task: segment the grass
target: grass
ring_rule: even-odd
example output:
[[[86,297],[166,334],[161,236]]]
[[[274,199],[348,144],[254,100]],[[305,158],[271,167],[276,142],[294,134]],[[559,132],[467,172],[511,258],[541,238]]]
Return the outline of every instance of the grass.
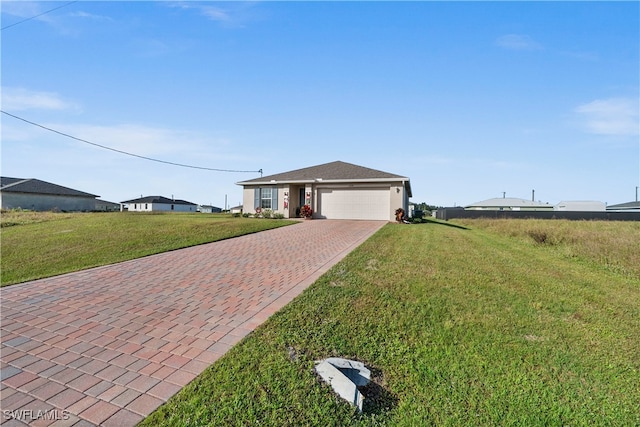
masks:
[[[290,221],[246,218],[235,218],[229,215],[216,214],[140,213],[63,213],[15,211],[2,213],[2,254],[0,263],[2,276],[2,286],[132,259],[162,252],[215,241],[286,225]]]
[[[640,249],[640,222],[509,220],[457,220],[442,224],[434,221],[411,225],[389,224],[334,267],[285,308],[270,319],[143,422],[142,426],[263,425],[446,425],[454,426],[499,425],[640,425]],[[288,221],[245,219],[219,215],[115,213],[101,214],[42,214],[2,213],[2,285],[212,241],[283,225]],[[314,361],[331,355],[361,360],[373,370],[374,380],[363,392],[367,398],[363,415],[338,398],[313,372]]]
[[[507,220],[474,219],[470,220],[459,220],[458,223],[475,228],[480,228],[504,235],[523,239],[527,242],[534,242],[554,249],[558,256],[570,258],[581,258],[609,269],[636,277],[640,277],[640,243],[639,239],[640,223],[632,221],[582,221],[556,220],[552,221],[535,219],[525,220]]]
[[[350,425],[433,425],[456,426],[499,425],[606,425],[617,426],[640,425],[640,276],[636,269],[640,224],[628,223],[509,220],[503,223],[458,222],[445,227],[436,222],[411,225],[389,224],[325,274],[294,301],[271,318],[144,421],[142,426],[295,425],[341,426]],[[314,361],[329,356],[340,356],[363,361],[374,372],[374,381],[365,391],[365,413],[359,414],[313,374]],[[533,236],[546,232],[544,241]]]
[[[18,209],[14,210],[2,210],[0,213],[0,228],[44,222],[60,220],[72,218],[75,214],[71,213],[49,212],[41,212]]]

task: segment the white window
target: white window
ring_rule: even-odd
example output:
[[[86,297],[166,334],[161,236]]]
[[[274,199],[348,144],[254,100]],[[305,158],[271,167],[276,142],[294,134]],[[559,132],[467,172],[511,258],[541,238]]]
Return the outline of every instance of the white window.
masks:
[[[261,203],[260,205],[262,209],[272,209],[272,189],[270,188],[262,188],[261,195]]]
[[[277,187],[273,186],[274,187],[265,187],[255,188],[254,197],[254,204],[255,208],[267,209],[276,210],[278,209],[278,191]]]

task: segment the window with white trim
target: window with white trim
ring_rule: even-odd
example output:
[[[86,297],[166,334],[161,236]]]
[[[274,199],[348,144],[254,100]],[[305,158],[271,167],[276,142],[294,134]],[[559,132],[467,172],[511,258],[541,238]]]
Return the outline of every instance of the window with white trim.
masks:
[[[278,206],[278,202],[277,199],[278,195],[278,191],[277,187],[273,186],[274,187],[262,187],[254,189],[254,208],[268,209],[273,210],[277,210]]]
[[[272,209],[272,199],[271,201],[272,193],[272,189],[270,188],[263,188],[261,192],[261,202],[260,207],[264,209]]]

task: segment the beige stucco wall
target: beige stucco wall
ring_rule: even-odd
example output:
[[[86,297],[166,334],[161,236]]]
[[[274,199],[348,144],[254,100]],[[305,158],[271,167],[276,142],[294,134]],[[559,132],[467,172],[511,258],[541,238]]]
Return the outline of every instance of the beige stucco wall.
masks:
[[[289,185],[262,185],[258,186],[245,186],[243,190],[243,213],[255,214],[254,197],[255,188],[262,187],[269,187],[274,188],[278,191],[277,198],[277,202],[278,206],[272,209],[273,213],[282,213],[287,218],[289,218],[289,209],[284,208],[285,191],[289,193],[289,206],[291,206],[291,193],[289,189]]]
[[[303,185],[305,189],[304,193],[305,199],[309,193],[310,204],[315,213],[316,209],[316,202],[318,195],[318,188],[325,188],[329,187],[334,188],[374,188],[389,187],[390,206],[388,216],[388,220],[395,221],[395,209],[402,208],[408,213],[409,198],[403,182],[399,181],[391,183],[361,183],[339,184],[326,183],[316,184],[311,183],[291,185],[279,185],[245,186],[243,190],[243,200],[244,212],[252,214],[255,214],[254,197],[254,191],[256,187],[275,187],[278,191],[278,207],[272,211],[284,214],[285,218],[291,218],[295,217],[296,208],[306,203],[307,200],[300,201],[299,190]],[[285,196],[285,192],[288,192],[289,202],[289,207],[285,209],[284,204]]]
[[[389,218],[391,221],[395,221],[395,213],[396,209],[401,208],[405,210],[407,216],[409,214],[408,209],[408,197],[406,197],[406,192],[403,184],[400,182],[394,184],[390,186],[390,207]]]
[[[255,212],[255,206],[253,206],[254,202],[254,193],[255,187],[251,186],[245,186],[243,189],[243,213],[254,214]]]
[[[49,211],[53,210],[66,211],[93,211],[96,207],[96,199],[92,197],[79,197],[24,193],[2,192],[0,195],[0,204],[3,209],[16,209],[18,208],[37,211]]]

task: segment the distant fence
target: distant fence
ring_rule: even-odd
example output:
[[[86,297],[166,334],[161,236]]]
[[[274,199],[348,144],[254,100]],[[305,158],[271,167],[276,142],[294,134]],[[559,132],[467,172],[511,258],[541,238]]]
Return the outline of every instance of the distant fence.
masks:
[[[448,220],[458,218],[472,219],[481,218],[491,218],[496,219],[517,218],[524,219],[528,218],[537,219],[557,219],[580,220],[600,220],[623,221],[640,221],[640,212],[605,211],[603,212],[578,211],[537,211],[485,210],[466,210],[458,208],[445,208],[436,210],[436,218],[442,220]]]

